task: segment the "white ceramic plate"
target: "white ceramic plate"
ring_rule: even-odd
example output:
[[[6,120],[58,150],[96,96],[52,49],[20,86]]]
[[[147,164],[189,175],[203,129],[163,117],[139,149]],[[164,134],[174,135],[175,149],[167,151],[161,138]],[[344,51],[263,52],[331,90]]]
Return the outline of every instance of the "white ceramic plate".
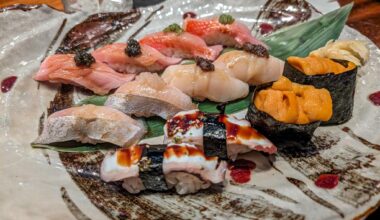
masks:
[[[379,204],[380,198],[380,107],[371,104],[367,98],[370,93],[380,90],[380,51],[373,43],[356,31],[346,27],[340,37],[347,39],[359,39],[368,41],[371,54],[368,64],[360,69],[355,96],[354,116],[348,123],[338,126],[318,128],[314,140],[320,153],[309,157],[294,158],[276,154],[272,165],[267,157],[257,153],[253,153],[243,156],[254,160],[257,165],[248,184],[236,185],[228,183],[222,192],[214,190],[186,196],[178,196],[171,193],[144,194],[137,196],[128,194],[116,184],[105,184],[98,179],[98,164],[103,156],[102,152],[82,154],[62,153],[31,148],[30,144],[37,136],[39,119],[56,93],[56,87],[43,85],[37,90],[37,83],[30,78],[36,72],[43,57],[64,19],[68,18],[63,33],[90,14],[101,11],[117,11],[130,9],[133,1],[65,1],[66,8],[74,13],[68,14],[56,11],[46,6],[27,11],[11,10],[0,13],[0,80],[14,74],[18,77],[14,87],[9,93],[0,93],[0,174],[0,219],[82,219],[133,218],[202,219],[207,218],[228,219],[254,218],[265,219],[351,219],[359,216],[363,217],[367,211]],[[235,0],[215,1],[180,1],[170,0],[162,3],[165,7],[154,16],[150,25],[136,37],[161,29],[168,24],[181,21],[183,12],[194,11],[198,14],[205,17],[227,12],[249,25],[253,24],[260,8],[266,1],[252,1]],[[316,187],[313,182],[319,174],[337,172],[340,176],[340,183],[334,190],[327,190]],[[145,22],[145,18],[160,5],[142,9],[142,18],[118,40],[124,41]],[[313,5],[322,12],[327,12],[339,7],[334,2],[313,0]],[[53,45],[52,52],[57,47],[65,34],[61,34]],[[156,138],[148,141],[158,143],[162,140]],[[81,98],[80,94],[76,93],[75,99]]]

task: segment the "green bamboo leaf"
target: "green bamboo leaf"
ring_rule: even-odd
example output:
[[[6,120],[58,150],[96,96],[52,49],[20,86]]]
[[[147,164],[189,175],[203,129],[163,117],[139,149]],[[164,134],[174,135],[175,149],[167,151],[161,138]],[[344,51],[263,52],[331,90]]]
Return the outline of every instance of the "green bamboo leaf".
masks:
[[[284,60],[289,56],[298,56],[303,57],[307,56],[310,52],[323,46],[330,40],[339,38],[341,32],[345,24],[349,14],[353,6],[353,3],[347,5],[313,20],[279,30],[268,36],[263,39],[266,44],[270,47],[270,54]]]
[[[109,96],[102,96],[95,95],[91,96],[87,98],[82,100],[75,105],[79,106],[89,104],[91,104],[99,106],[103,106],[106,101],[108,97]]]
[[[32,144],[30,145],[34,148],[47,149],[60,152],[68,152],[72,153],[85,152],[90,152],[102,150],[108,150],[114,148],[109,145],[107,146],[106,144],[90,145],[80,145],[71,147],[65,146],[57,146],[41,144]]]
[[[164,134],[163,128],[166,122],[167,121],[159,117],[149,117],[151,118],[142,119],[146,122],[145,123],[147,129],[147,133],[144,137],[144,139],[156,137],[160,136]]]

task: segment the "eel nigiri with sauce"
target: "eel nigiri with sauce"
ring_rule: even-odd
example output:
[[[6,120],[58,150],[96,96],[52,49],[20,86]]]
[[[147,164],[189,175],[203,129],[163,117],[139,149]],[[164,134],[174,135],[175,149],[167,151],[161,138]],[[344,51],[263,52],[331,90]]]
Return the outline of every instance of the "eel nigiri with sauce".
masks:
[[[251,32],[247,26],[237,21],[230,15],[226,14],[223,14],[216,18],[201,19],[189,18],[185,19],[183,26],[185,31],[192,34],[196,35],[202,38],[209,45],[222,45],[230,47],[242,47],[244,43],[248,43],[265,46],[266,48],[265,44],[260,41],[253,36],[252,36]]]
[[[191,110],[178,113],[172,118],[167,121],[164,127],[164,143],[192,143],[194,144],[204,151],[206,156],[217,156],[223,159],[228,158],[235,160],[238,154],[246,153],[253,150],[265,152],[271,154],[275,153],[277,149],[267,138],[254,129],[248,121],[243,119],[238,119],[234,116],[222,114],[216,114],[204,113],[198,110]]]
[[[218,159],[218,157],[206,157],[202,151],[192,144],[151,145],[142,144],[144,145],[136,145],[129,148],[122,148],[113,153],[108,153],[101,164],[100,173],[101,179],[106,182],[123,181],[122,186],[130,193],[138,193],[144,190],[159,191],[166,191],[174,188],[178,194],[185,194],[194,193],[202,189],[206,189],[213,184],[223,184],[227,167],[227,163]]]
[[[78,52],[76,55],[72,54],[57,54],[47,57],[42,63],[39,70],[32,79],[39,81],[47,81],[53,83],[58,83],[69,84],[83,87],[92,91],[97,94],[102,95],[108,94],[112,89],[116,89],[123,84],[134,79],[135,75],[133,74],[123,74],[116,72],[105,64],[97,61],[90,54],[83,52]]]
[[[56,112],[50,115],[45,123],[41,135],[32,144],[49,144],[60,143],[70,141],[77,141],[77,142],[94,144],[99,143],[111,143],[118,146],[130,146],[137,143],[143,136],[146,132],[146,130],[142,124],[119,111],[108,107],[91,105],[85,105],[78,107],[73,107]]]
[[[195,109],[196,105],[192,103],[191,98],[178,89],[168,84],[155,73],[144,72],[138,75],[135,80],[124,84],[116,90],[114,94],[110,95],[106,101],[105,105],[119,110],[129,115],[141,116],[148,117],[156,115],[161,117],[167,119],[173,116],[179,111]]]
[[[212,60],[215,60],[222,50],[223,49],[222,45],[217,45],[209,47],[207,45],[203,39],[197,36],[190,33],[184,32],[182,28],[177,24],[172,24],[166,28],[161,32],[149,34],[140,39],[140,44],[144,45],[144,44],[154,48],[159,51],[163,54],[167,56],[181,58],[188,58],[201,57]]]
[[[156,72],[161,71],[167,67],[167,66],[172,65],[179,63],[182,59],[176,58],[167,57],[155,49],[149,46],[144,44],[140,45],[136,40],[130,39],[127,44],[125,43],[115,43],[104,46],[93,51],[92,54],[97,61],[105,63],[113,69],[118,72],[133,74],[137,74],[141,72]]]

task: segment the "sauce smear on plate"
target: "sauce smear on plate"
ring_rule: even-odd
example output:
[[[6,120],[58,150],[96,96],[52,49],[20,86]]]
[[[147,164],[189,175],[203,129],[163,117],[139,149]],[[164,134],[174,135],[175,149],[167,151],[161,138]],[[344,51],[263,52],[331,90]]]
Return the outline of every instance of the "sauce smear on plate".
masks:
[[[379,106],[380,106],[380,91],[376,91],[378,92],[373,93],[368,97],[369,99],[374,105]]]
[[[231,171],[230,174],[234,182],[241,184],[249,182],[251,177],[251,170],[255,169],[256,165],[254,162],[247,160],[243,159],[239,159],[229,164],[229,170]]]
[[[338,185],[339,181],[339,176],[335,174],[321,174],[317,179],[315,182],[315,185],[321,188],[329,189],[333,189],[334,188]]]
[[[2,80],[1,85],[1,91],[4,93],[8,92],[9,91],[10,91],[17,79],[17,77],[15,76],[12,76],[8,77]]]

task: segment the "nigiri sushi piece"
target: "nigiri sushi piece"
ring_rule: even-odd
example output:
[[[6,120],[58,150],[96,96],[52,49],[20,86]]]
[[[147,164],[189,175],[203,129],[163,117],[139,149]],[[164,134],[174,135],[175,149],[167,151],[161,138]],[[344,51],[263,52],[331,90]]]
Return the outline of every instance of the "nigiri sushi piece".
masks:
[[[202,19],[188,18],[184,20],[183,29],[187,32],[196,35],[200,37],[209,45],[222,45],[230,47],[241,47],[244,43],[248,43],[262,45],[266,47],[264,43],[253,37],[250,31],[247,26],[233,19],[231,15],[223,14],[216,18],[210,18]]]
[[[278,80],[281,76],[283,72],[284,66],[284,61],[272,56],[258,56],[252,53],[240,50],[236,50],[227,52],[218,57],[218,58],[214,63],[215,66],[221,69],[226,69],[229,74],[235,78],[236,78],[251,85],[258,85]]]
[[[119,181],[123,181],[123,187],[130,193],[138,193],[144,190],[161,191],[166,191],[174,188],[178,194],[183,194],[194,193],[202,189],[206,189],[213,184],[220,184],[224,182],[227,165],[225,161],[221,161],[216,157],[206,157],[201,150],[191,144],[154,145],[148,145],[138,145],[127,148],[118,149],[115,153],[108,153],[101,164],[100,173],[101,179],[106,182]]]
[[[224,48],[220,45],[210,46],[209,48],[203,39],[195,35],[185,32],[177,25],[173,24],[167,28],[163,32],[159,32],[147,35],[140,40],[140,43],[143,44],[148,45],[156,49],[166,56],[181,58],[193,58],[197,56],[212,60],[215,60],[222,50]]]
[[[114,70],[118,72],[133,74],[137,74],[143,72],[156,72],[161,71],[167,67],[167,66],[172,65],[179,63],[182,59],[176,58],[167,57],[154,48],[147,45],[135,45],[139,42],[134,42],[130,40],[127,47],[127,43],[115,43],[104,46],[92,52],[92,54],[97,61],[105,63]],[[135,55],[136,54],[131,53],[132,45],[139,48],[139,53]]]
[[[129,115],[148,117],[157,115],[165,119],[167,119],[173,116],[178,112],[197,108],[195,104],[193,104],[191,98],[178,89],[168,84],[155,73],[143,72],[137,76],[135,80],[124,84],[116,90],[114,94],[110,95],[105,103],[105,105],[119,110]]]
[[[142,124],[119,111],[108,107],[91,105],[85,105],[78,107],[73,107],[56,112],[50,115],[45,123],[41,135],[32,144],[49,144],[70,141],[77,141],[77,142],[94,144],[99,143],[111,143],[120,146],[130,146],[138,142],[146,132],[146,130]]]
[[[48,81],[52,83],[58,83],[69,84],[77,86],[81,86],[92,91],[97,94],[102,95],[108,94],[110,90],[115,89],[125,83],[134,79],[135,75],[131,74],[122,74],[116,72],[105,64],[100,62],[96,62],[90,59],[90,63],[87,65],[77,65],[75,60],[76,55],[72,54],[56,54],[46,58],[41,65],[39,70],[32,79],[39,81]]]
[[[277,149],[274,144],[252,127],[248,121],[243,119],[238,119],[234,116],[222,114],[209,114],[201,112],[198,110],[179,112],[172,118],[167,121],[164,127],[164,142],[168,144],[173,143],[183,143],[185,142],[194,144],[204,151],[206,156],[213,155],[223,159],[227,157],[234,161],[239,154],[241,154],[254,150],[264,152],[271,154],[276,153]]]
[[[187,65],[173,65],[168,67],[161,76],[165,82],[181,90],[181,91],[195,99],[202,101],[206,99],[217,102],[225,102],[234,100],[248,96],[249,90],[249,85],[231,76],[223,69],[215,67],[214,71],[205,71],[195,64],[189,64]]]
[[[337,41],[329,40],[325,46],[311,52],[310,52],[309,56],[314,56],[328,58],[333,59],[350,61],[351,62],[358,66],[362,66],[368,61],[369,57],[369,50],[367,46],[366,42],[357,40],[335,40]]]

